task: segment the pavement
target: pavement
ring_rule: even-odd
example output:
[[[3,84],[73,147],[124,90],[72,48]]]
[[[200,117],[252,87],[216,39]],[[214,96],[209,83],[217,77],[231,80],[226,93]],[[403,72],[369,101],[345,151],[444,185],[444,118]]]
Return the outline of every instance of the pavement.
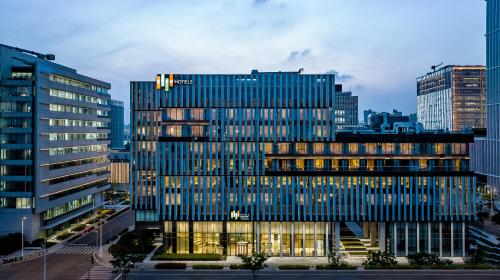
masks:
[[[112,268],[99,264],[91,264],[90,260],[96,249],[96,232],[91,232],[64,246],[55,252],[49,252],[46,256],[47,279],[52,280],[66,280],[83,279],[106,280],[112,279]],[[33,259],[11,264],[0,265],[0,280],[6,280],[43,279],[44,257],[39,257]],[[134,221],[133,213],[129,210],[103,224],[103,239],[104,243],[124,230],[133,225]],[[105,251],[110,244],[106,244],[103,248],[103,255],[105,255]]]
[[[472,279],[477,280],[496,279],[500,279],[500,271],[495,270],[491,271],[483,270],[455,270],[451,271],[437,270],[390,270],[364,271],[360,270],[352,271],[343,271],[339,270],[335,271],[297,270],[265,270],[258,273],[258,279],[280,280],[327,279],[343,280],[352,279],[381,280],[412,280],[423,279],[428,280],[432,279],[447,280],[467,280]],[[233,280],[236,278],[239,280],[248,280],[252,279],[251,271],[239,270],[159,270],[152,271],[132,271],[126,279],[131,280],[146,279],[151,280],[164,279],[175,280],[182,279]]]

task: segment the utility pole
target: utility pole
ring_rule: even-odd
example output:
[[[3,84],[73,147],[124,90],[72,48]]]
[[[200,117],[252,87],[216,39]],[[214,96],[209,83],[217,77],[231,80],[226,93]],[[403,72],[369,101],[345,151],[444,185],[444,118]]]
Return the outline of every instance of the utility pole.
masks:
[[[21,246],[22,244],[21,249],[21,256],[23,259],[24,255],[24,221],[28,218],[24,217],[23,217],[21,221]]]
[[[45,237],[45,241],[43,245],[43,246],[42,250],[43,248],[43,279],[46,280],[47,280],[47,272],[46,255],[46,246],[47,240]]]

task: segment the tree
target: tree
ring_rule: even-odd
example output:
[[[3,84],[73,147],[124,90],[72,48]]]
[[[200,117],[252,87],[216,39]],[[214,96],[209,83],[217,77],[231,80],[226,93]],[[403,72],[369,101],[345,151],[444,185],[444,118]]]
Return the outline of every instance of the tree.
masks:
[[[257,278],[257,271],[259,271],[268,266],[264,263],[267,261],[268,257],[262,254],[254,254],[250,256],[242,255],[240,257],[245,267],[251,270],[252,271],[253,279],[256,280]]]
[[[113,266],[113,273],[120,273],[122,276],[121,280],[126,280],[131,267],[132,267],[133,263],[128,255],[123,255],[125,256],[120,256],[110,261],[110,262]]]

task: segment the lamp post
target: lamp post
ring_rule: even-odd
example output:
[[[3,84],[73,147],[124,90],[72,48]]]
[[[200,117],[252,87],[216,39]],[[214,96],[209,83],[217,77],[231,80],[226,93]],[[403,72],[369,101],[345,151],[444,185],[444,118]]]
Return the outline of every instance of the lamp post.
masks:
[[[24,255],[24,221],[28,218],[24,217],[23,217],[21,221],[21,246],[22,244],[21,249],[21,256],[23,259]]]
[[[43,247],[43,280],[46,280],[47,278],[47,273],[46,256],[46,246],[47,240],[45,237],[45,244],[44,242],[42,249]]]

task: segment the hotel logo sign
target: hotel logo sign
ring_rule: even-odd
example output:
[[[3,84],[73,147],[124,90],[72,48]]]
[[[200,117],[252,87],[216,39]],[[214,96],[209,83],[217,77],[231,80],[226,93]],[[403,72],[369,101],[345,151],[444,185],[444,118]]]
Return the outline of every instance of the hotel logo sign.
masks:
[[[192,85],[193,83],[191,79],[176,79],[173,74],[158,74],[156,77],[156,88],[157,90],[161,90],[163,88],[165,92],[168,92],[170,88],[172,88],[176,85]]]

